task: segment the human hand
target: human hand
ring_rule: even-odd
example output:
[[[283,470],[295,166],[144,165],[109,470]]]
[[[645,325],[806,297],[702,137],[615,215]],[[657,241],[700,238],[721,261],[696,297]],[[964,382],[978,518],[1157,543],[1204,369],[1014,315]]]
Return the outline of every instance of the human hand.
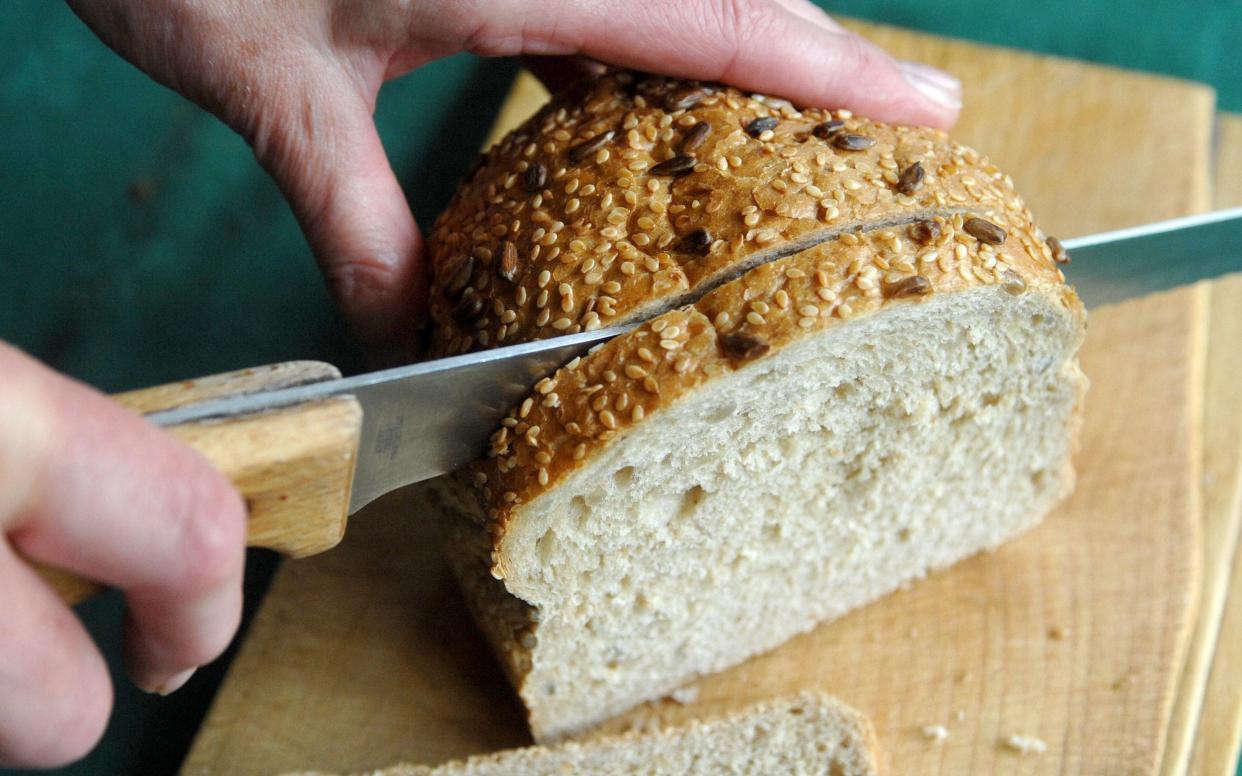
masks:
[[[961,87],[951,76],[918,64],[898,62],[875,46],[843,29],[807,0],[339,0],[69,0],[76,13],[111,47],[156,79],[211,110],[243,136],[289,200],[334,295],[360,338],[399,354],[425,312],[427,282],[422,238],[382,148],[372,117],[380,84],[436,59],[464,50],[484,55],[579,55],[608,63],[676,76],[725,82],[810,105],[847,107],[878,120],[948,126],[957,118]],[[557,70],[545,62],[543,74]]]
[[[194,668],[216,658],[228,644],[240,620],[246,510],[233,486],[196,452],[95,391],[55,373],[23,353],[0,342],[0,700],[0,765],[51,767],[80,758],[96,744],[110,715],[112,692],[106,664],[77,618],[21,558],[27,558],[117,587],[126,595],[125,657],[130,678],[147,691],[170,693],[186,681]]]

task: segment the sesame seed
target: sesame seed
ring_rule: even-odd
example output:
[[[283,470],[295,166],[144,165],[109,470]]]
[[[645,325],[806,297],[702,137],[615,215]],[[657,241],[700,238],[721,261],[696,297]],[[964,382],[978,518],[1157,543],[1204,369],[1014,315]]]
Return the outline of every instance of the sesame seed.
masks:
[[[679,341],[671,339],[662,339],[659,344],[662,349],[670,351],[679,349],[683,346]]]
[[[615,430],[618,426],[616,419],[613,413],[607,409],[599,413],[599,419],[601,424],[606,428],[610,430]]]
[[[645,411],[643,405],[635,405],[631,412],[631,422],[635,423],[641,421],[645,416]]]
[[[1026,290],[1027,286],[1025,280],[1013,270],[1007,269],[1001,273],[1003,283],[1002,284],[1003,289],[1008,293],[1015,296],[1020,295]]]
[[[572,321],[566,317],[562,317],[553,322],[552,326],[554,329],[562,331],[569,328],[572,324]]]
[[[752,311],[747,314],[746,321],[752,325],[759,326],[766,324],[766,320],[761,314]]]

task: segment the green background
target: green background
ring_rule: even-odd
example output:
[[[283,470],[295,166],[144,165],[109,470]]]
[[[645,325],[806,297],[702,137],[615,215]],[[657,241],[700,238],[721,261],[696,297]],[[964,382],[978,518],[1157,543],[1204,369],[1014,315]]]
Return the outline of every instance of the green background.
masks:
[[[59,1],[5,0],[0,15],[0,336],[74,376],[109,392],[272,361],[317,357],[356,371],[361,361],[341,328],[288,208],[237,137],[200,109],[152,82],[107,50]],[[823,4],[836,12],[961,37],[1198,79],[1216,86],[1222,109],[1242,111],[1242,4],[1236,1],[1114,2],[991,0],[845,0]],[[390,157],[420,222],[429,224],[478,146],[516,68],[515,63],[459,56],[438,62],[384,88],[376,117]],[[230,656],[198,674],[185,690],[167,699],[142,696],[115,673],[120,601],[111,594],[80,607],[80,613],[112,659],[118,707],[102,746],[64,774],[160,774],[176,770]],[[275,563],[257,552],[249,566],[248,607],[257,602]]]

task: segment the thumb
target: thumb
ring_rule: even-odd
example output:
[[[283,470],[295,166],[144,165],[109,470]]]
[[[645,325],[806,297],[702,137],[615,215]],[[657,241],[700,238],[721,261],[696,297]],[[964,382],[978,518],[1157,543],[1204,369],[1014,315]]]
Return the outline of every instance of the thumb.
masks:
[[[373,117],[373,99],[342,79],[307,79],[304,95],[270,111],[250,136],[256,157],[276,181],[290,203],[312,249],[331,292],[358,337],[381,349],[387,359],[409,359],[418,326],[424,314],[427,282],[423,260],[424,242],[382,145]]]

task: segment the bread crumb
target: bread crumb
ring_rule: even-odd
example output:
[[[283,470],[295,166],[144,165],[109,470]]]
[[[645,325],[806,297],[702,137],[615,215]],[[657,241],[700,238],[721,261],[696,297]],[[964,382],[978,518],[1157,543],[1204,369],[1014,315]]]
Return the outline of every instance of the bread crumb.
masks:
[[[699,687],[695,686],[684,686],[673,691],[669,696],[672,700],[681,705],[687,705],[693,703],[698,700],[700,693]]]
[[[937,724],[935,725],[929,725],[922,727],[922,733],[925,738],[937,742],[942,742],[948,738],[949,732],[944,725]]]
[[[955,720],[960,722],[965,720],[966,715],[964,710],[958,710],[955,714]]]
[[[1044,741],[1036,737],[1018,734],[1012,734],[1004,740],[1004,744],[1010,749],[1023,755],[1042,754],[1046,752],[1047,746]]]
[[[1047,633],[1048,638],[1052,640],[1063,640],[1067,634],[1060,626],[1052,625],[1054,626],[1049,627]]]

